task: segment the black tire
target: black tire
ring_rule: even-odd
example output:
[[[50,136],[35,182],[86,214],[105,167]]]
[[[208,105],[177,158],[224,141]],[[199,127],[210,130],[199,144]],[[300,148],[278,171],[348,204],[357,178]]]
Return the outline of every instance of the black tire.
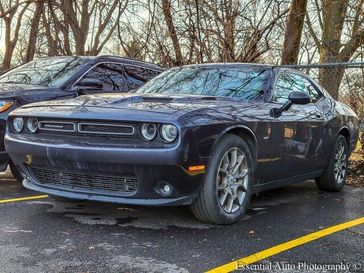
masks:
[[[228,134],[222,138],[213,150],[212,155],[207,167],[202,187],[197,197],[191,207],[191,209],[196,218],[204,222],[215,224],[231,224],[239,221],[249,205],[251,196],[251,187],[254,175],[254,167],[252,153],[244,140],[235,135]],[[240,183],[244,184],[239,190],[240,198],[236,190],[232,190],[232,182],[223,182],[224,186],[220,185],[218,190],[218,183],[222,182],[224,176],[226,181],[232,181],[231,170],[230,164],[234,160],[229,157],[229,153],[235,149],[240,157],[242,151],[244,156],[244,167],[247,170],[245,174],[236,175],[243,177]],[[230,190],[227,206],[231,203],[230,200],[235,195],[237,199],[233,199],[232,204],[237,211],[230,210],[230,214],[226,209],[224,205],[226,198],[227,190]],[[224,166],[228,165],[228,171],[223,170],[226,173],[221,173],[222,168],[220,168],[225,161],[227,155],[228,159]],[[220,196],[222,190],[225,197]],[[234,195],[231,193],[235,191]],[[236,179],[236,182],[240,180]],[[239,202],[236,204],[233,202]]]
[[[331,158],[328,166],[324,173],[321,177],[316,178],[316,183],[318,188],[323,191],[338,192],[342,189],[345,184],[346,180],[347,171],[348,165],[348,145],[347,141],[345,137],[341,135],[339,135],[336,140]],[[340,152],[343,148],[343,154],[341,157]]]
[[[22,175],[21,174],[21,173],[16,165],[11,161],[9,163],[10,170],[15,179],[19,182],[22,183],[23,179],[24,179]]]

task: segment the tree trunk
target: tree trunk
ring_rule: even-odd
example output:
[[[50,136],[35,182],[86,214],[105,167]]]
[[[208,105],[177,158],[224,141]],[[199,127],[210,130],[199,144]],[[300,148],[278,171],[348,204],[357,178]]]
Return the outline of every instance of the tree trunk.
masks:
[[[162,0],[162,7],[170,38],[171,38],[172,41],[176,59],[175,62],[176,65],[182,65],[183,63],[183,59],[179,42],[171,13],[170,0]]]
[[[65,24],[69,25],[72,31],[75,43],[76,55],[85,55],[85,47],[89,29],[90,14],[88,10],[89,4],[89,0],[82,0],[80,8],[74,0],[63,0],[61,6],[60,5],[65,20]],[[80,18],[77,17],[77,12],[80,12]]]
[[[322,0],[323,27],[322,28],[322,43],[320,49],[320,62],[323,63],[348,62],[359,47],[364,44],[364,30],[360,27],[363,22],[363,9],[364,1],[362,0],[358,1],[354,7],[355,13],[353,17],[352,28],[349,33],[349,39],[346,44],[342,44],[341,39],[345,20],[347,20],[348,12],[348,1],[336,0]],[[334,98],[338,100],[339,94],[339,89],[345,69],[343,66],[338,68],[321,68],[319,71],[319,81],[322,86],[327,89]]]
[[[223,23],[224,41],[224,61],[231,62],[232,62],[236,61],[235,56],[235,32],[236,20],[237,14],[234,14],[233,3],[233,1],[235,0],[231,1],[232,0],[225,2],[225,19]]]
[[[328,68],[320,68],[319,71],[319,79],[320,85],[326,89],[330,94],[333,98],[337,100],[339,97],[339,88],[345,71],[345,67],[330,67]]]
[[[57,44],[55,40],[52,35],[52,32],[50,26],[50,19],[48,20],[46,15],[46,11],[44,8],[42,11],[42,22],[45,30],[45,34],[48,42],[48,56],[56,56],[58,52],[57,48]],[[51,12],[52,7],[53,8],[49,0],[48,2],[48,8]],[[58,35],[57,31],[54,35]]]
[[[11,61],[16,44],[18,40],[20,28],[23,16],[30,4],[30,2],[27,2],[22,8],[18,15],[17,20],[13,33],[13,38],[11,38],[12,30],[11,31],[12,25],[12,21],[17,10],[18,9],[13,9],[7,16],[3,18],[5,25],[5,51],[3,61],[3,65],[2,69],[7,70],[11,68]]]
[[[42,4],[44,4],[40,1],[36,2],[36,6],[31,23],[30,31],[29,33],[29,37],[25,61],[28,62],[34,59],[37,37],[39,30],[39,24],[42,12]]]
[[[10,69],[11,64],[11,60],[14,48],[11,39],[11,19],[10,17],[6,17],[4,18],[5,28],[5,49],[2,67],[3,71]]]
[[[322,0],[323,25],[320,52],[320,63],[334,63],[340,61],[341,38],[343,27],[348,5],[347,1],[337,0]],[[344,68],[321,68],[319,71],[319,83],[332,95],[334,99],[338,99],[339,95],[339,88],[342,78],[344,72]]]
[[[301,38],[307,7],[307,0],[293,0],[291,4],[286,26],[284,43],[283,48],[281,64],[297,64],[300,47]]]

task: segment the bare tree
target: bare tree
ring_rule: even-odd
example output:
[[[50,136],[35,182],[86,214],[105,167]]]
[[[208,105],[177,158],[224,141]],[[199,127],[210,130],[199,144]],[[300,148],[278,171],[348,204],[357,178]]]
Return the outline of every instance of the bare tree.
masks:
[[[325,63],[346,62],[350,60],[360,46],[364,44],[364,0],[342,1],[321,0],[320,4],[317,0],[315,0],[318,14],[318,19],[321,30],[321,38],[319,38],[311,21],[309,15],[307,20],[310,31],[317,46],[320,50],[320,63]],[[329,91],[336,100],[339,96],[339,88],[344,74],[344,70],[341,66],[336,68],[324,68],[320,69],[319,78],[321,85]]]
[[[173,21],[171,10],[170,0],[162,0],[162,8],[167,27],[170,38],[171,38],[174,50],[176,59],[175,60],[175,65],[182,65],[183,63],[181,49],[175,27]]]
[[[35,54],[35,50],[38,32],[39,32],[39,26],[42,10],[43,4],[40,0],[35,3],[35,8],[31,22],[30,28],[28,41],[27,50],[25,58],[25,62],[29,62],[29,61],[33,60]]]
[[[3,5],[2,8],[0,11],[0,18],[2,18],[10,14],[11,13],[16,12],[16,11],[19,6],[29,2],[31,2],[35,0],[31,0],[21,1],[21,2],[17,0],[16,2],[15,0],[15,4],[12,5],[6,9],[4,9]]]
[[[283,50],[281,64],[297,64],[303,27],[307,8],[307,0],[292,0],[291,6],[286,25],[285,37],[283,46]]]
[[[11,66],[11,61],[15,47],[19,37],[19,32],[23,16],[25,12],[31,3],[31,1],[26,1],[23,5],[17,0],[13,6],[6,8],[0,0],[0,10],[1,14],[6,14],[1,18],[4,20],[5,28],[5,51],[3,61],[2,69],[5,70],[9,69]],[[16,19],[16,24],[14,29],[12,29],[12,23],[17,13],[18,9],[21,9]]]
[[[61,0],[60,4],[56,3],[54,4],[58,6],[62,13],[63,21],[63,26],[61,26],[62,31],[64,32],[70,28],[74,39],[76,55],[97,55],[113,34],[119,22],[121,14],[122,14],[127,6],[128,1],[115,0],[111,1],[103,0],[83,0],[79,1],[75,0]],[[91,33],[91,43],[88,49],[86,49],[86,43]],[[112,20],[112,16],[116,14],[116,19]],[[61,21],[58,18],[58,25]],[[54,14],[52,19],[55,19]]]

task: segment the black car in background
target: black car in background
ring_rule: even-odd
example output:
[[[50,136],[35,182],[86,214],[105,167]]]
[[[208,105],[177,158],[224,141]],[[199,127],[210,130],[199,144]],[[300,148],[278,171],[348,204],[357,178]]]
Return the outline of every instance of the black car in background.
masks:
[[[84,96],[71,100],[45,102],[24,106],[11,113],[8,120],[8,130],[5,140],[7,151],[16,164],[23,170],[26,177],[22,183],[26,188],[56,196],[68,198],[142,205],[190,205],[197,219],[210,223],[226,224],[238,221],[247,209],[252,193],[314,178],[319,189],[329,191],[340,191],[345,183],[348,159],[358,140],[358,117],[348,106],[336,101],[322,88],[307,76],[294,70],[262,65],[240,64],[204,64],[171,69],[161,74],[132,93],[124,94],[100,94],[93,96]]]
[[[4,138],[6,130],[6,120],[9,112],[23,105],[34,102],[71,98],[86,94],[92,94],[104,92],[120,93],[127,92],[139,87],[147,81],[163,71],[161,67],[153,64],[132,59],[110,56],[86,56],[80,57],[66,56],[39,59],[17,67],[5,73],[0,76],[0,171],[4,171],[10,162],[11,170],[14,176],[20,181],[23,179],[15,166],[9,159],[4,146]]]

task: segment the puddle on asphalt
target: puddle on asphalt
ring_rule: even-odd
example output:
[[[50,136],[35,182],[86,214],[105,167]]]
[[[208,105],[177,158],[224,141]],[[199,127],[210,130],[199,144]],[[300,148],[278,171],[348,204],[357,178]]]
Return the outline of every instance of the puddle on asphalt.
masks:
[[[148,207],[142,206],[138,207],[120,206],[112,204],[108,204],[95,202],[84,202],[76,203],[64,201],[58,201],[50,199],[39,201],[27,201],[28,204],[48,205],[47,212],[61,214],[82,224],[93,225],[105,225],[125,227],[132,227],[148,229],[165,229],[177,227],[179,228],[204,229],[220,228],[221,226],[203,223],[194,218],[188,207]],[[276,204],[260,204],[256,202],[249,208],[242,221],[246,221],[256,215],[265,214],[269,209],[278,205],[278,201]]]
[[[61,214],[83,224],[92,225],[115,225],[123,227],[132,227],[150,229],[165,229],[173,227],[197,229],[207,229],[216,228],[219,226],[202,223],[195,219],[187,207],[127,207],[110,204],[91,202],[72,203],[68,202],[53,201],[52,199],[36,203],[51,205],[51,207],[47,209],[47,212]]]
[[[76,204],[70,205],[70,203],[55,201],[51,201],[49,202],[36,202],[39,204],[52,204],[51,208],[47,209],[47,212],[61,214],[83,224],[92,225],[113,225],[123,227],[132,227],[150,229],[164,229],[177,227],[179,228],[202,229],[220,228],[222,226],[206,224],[198,221],[189,210],[188,207],[117,207],[111,204],[102,204],[86,202],[82,205]],[[266,208],[253,208],[248,210],[247,214],[244,216],[243,221],[251,218],[251,215],[260,214],[265,211]]]
[[[124,227],[132,227],[150,229],[165,229],[177,227],[179,228],[202,229],[209,229],[222,227],[217,225],[212,225],[200,222],[193,216],[188,207],[157,207],[135,206],[124,206],[120,205],[95,202],[77,202],[57,201],[50,199],[44,199],[46,200],[28,201],[27,204],[44,204],[49,205],[46,212],[61,214],[82,224],[93,225],[110,225]],[[242,221],[246,221],[256,215],[261,215],[266,213],[273,208],[302,200],[306,197],[308,193],[298,194],[296,188],[293,192],[291,187],[288,191],[284,190],[276,190],[260,194],[252,198],[252,203]],[[310,193],[312,199],[312,190],[308,189]]]

